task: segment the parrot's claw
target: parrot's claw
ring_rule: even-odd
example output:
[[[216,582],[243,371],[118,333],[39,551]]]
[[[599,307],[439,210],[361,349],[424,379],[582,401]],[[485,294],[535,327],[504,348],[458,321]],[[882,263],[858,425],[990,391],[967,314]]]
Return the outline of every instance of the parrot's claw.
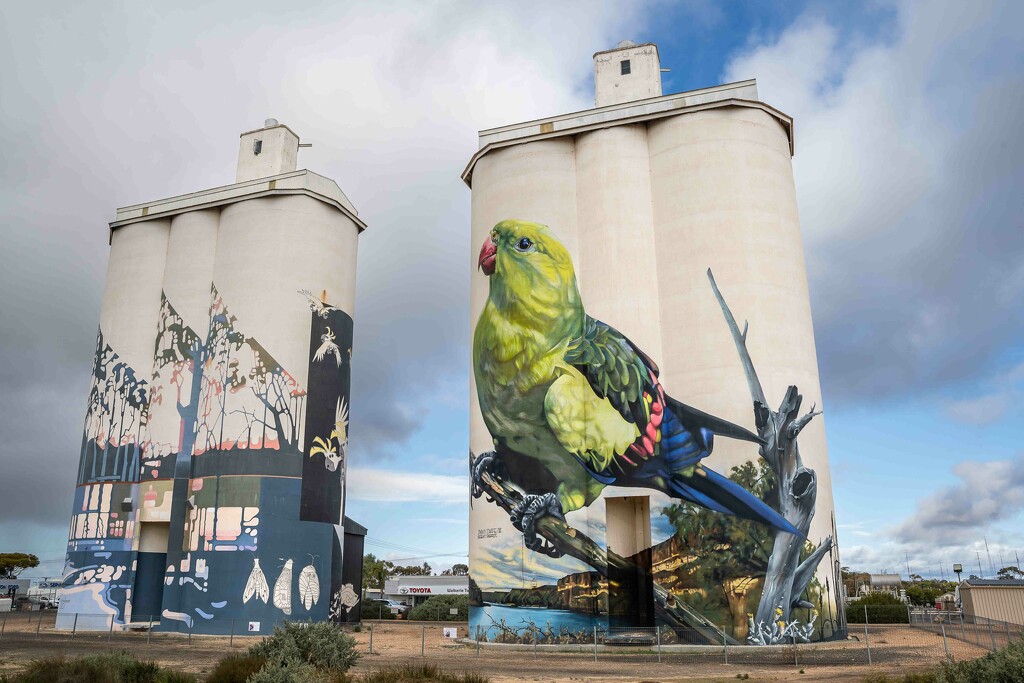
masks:
[[[491,475],[500,479],[505,479],[504,473],[505,469],[498,455],[495,451],[489,451],[480,454],[473,461],[471,465],[471,492],[473,498],[478,498],[487,491],[487,487],[484,481],[484,475]]]
[[[528,549],[553,557],[560,557],[563,553],[555,547],[536,534],[536,522],[543,516],[552,516],[564,522],[565,520],[560,501],[554,493],[548,493],[541,495],[528,494],[510,511],[510,518],[515,528],[523,532],[525,544]]]

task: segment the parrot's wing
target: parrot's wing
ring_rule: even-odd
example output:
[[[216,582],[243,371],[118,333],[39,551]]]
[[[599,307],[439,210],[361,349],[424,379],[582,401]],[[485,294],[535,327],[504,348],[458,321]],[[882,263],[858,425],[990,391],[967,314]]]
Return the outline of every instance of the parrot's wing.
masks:
[[[587,379],[594,392],[601,398],[607,398],[613,407],[628,421],[636,424],[642,434],[650,417],[650,407],[644,397],[646,393],[652,393],[657,385],[657,366],[620,332],[600,321],[586,316],[582,335],[571,342],[565,355],[565,361],[581,372]]]
[[[692,434],[700,434],[702,428],[722,436],[764,444],[763,440],[755,434],[740,426],[691,407],[663,394],[658,379],[658,369],[654,362],[623,334],[602,322],[586,316],[583,334],[569,345],[565,360],[586,376],[596,394],[608,399],[624,418],[636,424],[643,435],[651,417],[652,407],[657,412],[659,400],[663,395],[666,405]],[[645,393],[651,399],[645,401]]]

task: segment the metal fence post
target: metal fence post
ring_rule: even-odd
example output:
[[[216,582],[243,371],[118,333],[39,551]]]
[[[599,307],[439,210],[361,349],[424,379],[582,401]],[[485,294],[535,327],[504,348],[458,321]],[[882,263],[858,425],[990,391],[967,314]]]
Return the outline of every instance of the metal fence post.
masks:
[[[5,612],[4,615],[3,623],[0,627],[0,638],[2,638],[4,632],[6,627],[6,623],[8,616],[9,612]]]
[[[114,617],[113,613],[110,617],[110,624],[108,632],[108,646],[112,640],[112,635],[114,624]]]
[[[150,614],[148,629],[147,630],[147,645],[149,645],[151,641],[152,632],[153,628],[153,618]]]
[[[944,649],[946,657],[948,661],[953,661],[949,651],[944,623],[945,622],[940,621],[940,625],[942,633]]]
[[[78,613],[75,613],[74,616],[73,623],[73,627],[71,637],[72,641],[74,639],[76,632],[77,629]]]
[[[1011,638],[1010,623],[1007,621],[1008,622],[1004,622],[1006,627],[1007,645],[1008,646],[1011,642]]]
[[[992,646],[992,650],[994,651],[997,649],[992,626],[992,621],[988,619],[989,623],[988,624]]]
[[[421,657],[425,657],[425,624],[421,624]]]
[[[40,614],[39,618],[37,622],[37,627],[35,637],[36,640],[38,640],[40,636],[41,625],[44,609],[39,609]]]
[[[188,628],[188,644],[191,645],[192,631],[192,623],[190,622],[187,624]]]
[[[369,653],[373,655],[373,640],[374,624],[370,622],[369,627]]]
[[[597,628],[596,624],[593,628],[594,657],[594,661],[597,662]]]
[[[872,659],[869,639],[868,628],[868,611],[867,606],[864,607],[865,617],[865,624],[864,629],[866,649],[867,650],[868,664],[872,666]]]
[[[538,634],[535,626],[533,632],[533,652],[535,659],[537,656]]]
[[[794,653],[794,665],[799,666],[798,655],[797,640],[795,635],[792,636],[792,641]]]
[[[476,655],[478,659],[480,655],[480,644],[481,632],[480,634],[481,629],[479,625],[477,627],[476,650]]]
[[[724,663],[728,665],[728,653],[727,638],[724,627],[722,630],[723,642],[723,647]]]
[[[657,651],[658,657],[658,662],[661,663],[661,645],[660,630],[660,626],[656,628]]]

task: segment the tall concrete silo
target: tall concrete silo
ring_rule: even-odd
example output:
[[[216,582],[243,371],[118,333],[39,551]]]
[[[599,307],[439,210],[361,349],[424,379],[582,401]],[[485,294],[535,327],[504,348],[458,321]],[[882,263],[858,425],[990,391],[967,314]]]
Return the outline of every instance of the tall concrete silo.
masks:
[[[537,229],[505,220],[544,224],[552,238],[568,249],[585,312],[627,337],[630,357],[646,366],[665,393],[680,402],[701,459],[672,465],[681,483],[676,489],[630,461],[638,457],[619,446],[609,470],[593,472],[601,428],[585,410],[574,441],[560,434],[568,469],[546,474],[523,431],[531,420],[552,423],[550,394],[541,412],[508,414],[480,400],[494,384],[533,381],[498,376],[477,331],[471,399],[471,459],[485,453],[501,464],[476,467],[470,521],[471,626],[486,630],[498,621],[561,625],[582,634],[591,629],[663,625],[679,638],[758,643],[834,637],[846,628],[836,593],[838,566],[831,487],[823,420],[801,424],[798,457],[793,443],[756,444],[772,427],[758,424],[741,352],[744,342],[769,407],[777,410],[792,385],[804,398],[798,417],[822,402],[792,167],[793,119],[760,100],[753,80],[663,96],[657,46],[628,42],[594,55],[596,108],[479,132],[479,146],[462,177],[472,189],[472,242],[474,246],[471,293],[472,325],[479,326],[482,314],[511,304],[493,301],[495,269],[500,277],[503,254],[524,245],[503,240]],[[517,495],[548,511],[553,493],[566,517],[568,536],[589,538],[603,554],[595,559],[548,536],[536,551],[527,547]],[[716,472],[770,507],[802,534],[790,534],[762,521],[772,516],[742,495],[737,507],[704,498],[700,491],[715,479]],[[588,375],[599,398],[620,409],[593,378],[604,370],[577,357],[556,373]],[[635,423],[639,451],[651,409],[633,403],[624,420]],[[601,492],[593,499],[570,500],[564,478],[569,475]],[[732,333],[709,276],[710,270],[738,326]],[[497,501],[487,481],[511,483],[511,498]],[[499,615],[493,612],[541,604],[561,610],[544,614],[531,610]],[[776,634],[779,608],[790,631]],[[618,566],[604,551],[633,560]],[[574,338],[572,350],[591,342]],[[736,541],[738,529],[753,541]],[[532,517],[529,533],[539,533]]]
[[[262,128],[241,134],[237,176],[233,184],[118,209],[109,234],[111,248],[76,489],[58,626],[69,628],[115,628],[152,623],[153,628],[203,633],[268,632],[281,619],[357,620],[362,557],[342,557],[346,535],[365,536],[365,530],[344,517],[344,502],[357,240],[365,226],[351,202],[332,180],[296,167],[300,138],[286,126],[270,118]]]

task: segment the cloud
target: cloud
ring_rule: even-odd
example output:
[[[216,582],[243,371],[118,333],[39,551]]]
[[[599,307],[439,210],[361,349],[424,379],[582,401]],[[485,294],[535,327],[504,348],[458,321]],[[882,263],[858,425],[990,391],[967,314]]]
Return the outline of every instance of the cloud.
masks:
[[[884,569],[904,573],[908,560],[914,573],[939,576],[943,571],[948,573],[953,562],[963,563],[968,572],[991,577],[999,567],[1016,563],[1020,550],[1020,529],[1024,523],[1024,453],[1011,459],[994,461],[963,461],[952,467],[957,483],[930,493],[919,500],[913,513],[900,522],[890,525],[874,520],[861,520],[840,526],[842,560],[844,564],[861,570],[878,571]]]
[[[1024,232],[1020,228],[1024,179],[1024,139],[1018,125],[1024,114],[1024,45],[1016,37],[1024,6],[1008,2],[949,3],[892,2],[892,21],[866,34],[809,13],[777,35],[755,41],[726,66],[723,81],[757,77],[760,98],[795,117],[796,140],[794,167],[814,310],[816,335],[825,392],[830,399],[856,401],[956,387],[969,377],[1002,371],[1000,360],[1006,349],[1020,342],[1024,328]]]
[[[1011,518],[1024,509],[1024,454],[1012,459],[986,462],[970,461],[960,462],[953,467],[953,473],[958,477],[959,482],[919,501],[915,512],[895,530],[893,535],[896,540],[906,543],[925,543],[941,547],[963,545],[976,540],[986,527],[994,523]]]
[[[70,507],[108,248],[106,226],[116,207],[225,184],[233,179],[238,134],[274,115],[315,146],[301,152],[300,165],[336,179],[371,227],[360,237],[353,374],[352,451],[356,464],[411,449],[413,437],[444,416],[467,409],[469,192],[458,176],[475,147],[477,129],[582,108],[590,103],[587,56],[638,26],[646,7],[587,2],[495,4],[460,2],[325,3],[300,9],[254,0],[241,13],[228,6],[183,2],[164,12],[138,2],[98,8],[8,2],[0,6],[1,58],[0,195],[0,403],[3,423],[0,488],[0,536],[18,538],[12,527],[30,520],[63,529]]]
[[[999,421],[1012,411],[1019,411],[1024,397],[1024,363],[1007,372],[990,380],[990,392],[957,400],[948,401],[944,409],[948,415],[959,421],[978,426],[985,426]]]
[[[347,494],[351,499],[391,503],[398,502],[446,503],[464,504],[468,495],[468,477],[439,475],[415,472],[353,467],[348,471]]]

